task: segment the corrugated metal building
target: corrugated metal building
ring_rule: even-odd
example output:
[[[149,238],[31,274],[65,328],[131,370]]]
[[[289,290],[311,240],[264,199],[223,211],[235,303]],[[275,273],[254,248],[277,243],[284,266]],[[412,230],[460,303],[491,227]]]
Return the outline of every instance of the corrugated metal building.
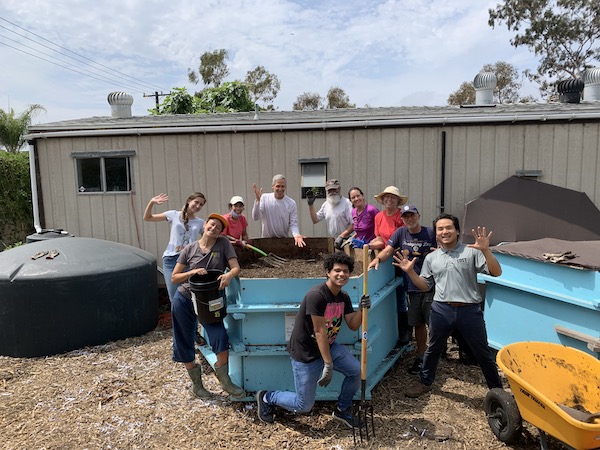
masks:
[[[179,208],[192,191],[203,191],[209,201],[200,214],[204,218],[211,212],[227,213],[227,203],[233,194],[245,197],[250,237],[259,237],[260,226],[250,218],[253,199],[252,182],[270,192],[271,177],[279,172],[287,176],[289,195],[298,202],[301,233],[310,236],[326,236],[325,223],[312,224],[306,203],[301,197],[307,186],[317,186],[328,178],[339,178],[344,193],[352,186],[360,186],[371,203],[376,204],[373,196],[389,185],[395,185],[420,209],[423,221],[428,224],[442,209],[461,218],[466,203],[507,178],[523,171],[543,182],[584,192],[600,208],[600,102],[576,104],[535,104],[468,107],[411,107],[172,116],[125,117],[98,117],[31,126],[29,139],[35,153],[41,227],[62,228],[77,236],[100,238],[141,247],[160,258],[168,240],[168,225],[142,222],[143,211],[150,197],[162,192],[169,193],[170,203],[154,211]]]

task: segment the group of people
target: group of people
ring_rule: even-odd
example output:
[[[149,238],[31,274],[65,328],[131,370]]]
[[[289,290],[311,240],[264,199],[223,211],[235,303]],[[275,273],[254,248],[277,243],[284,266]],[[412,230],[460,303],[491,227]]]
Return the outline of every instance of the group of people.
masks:
[[[482,273],[499,276],[502,269],[489,248],[490,233],[484,227],[472,231],[476,243],[469,245],[459,242],[460,226],[457,217],[444,213],[435,219],[432,228],[421,225],[419,210],[394,186],[388,186],[374,198],[384,207],[381,211],[367,202],[361,188],[351,187],[347,198],[342,196],[339,180],[333,179],[325,183],[325,203],[315,212],[315,195],[309,191],[306,196],[312,223],[326,221],[328,235],[334,238],[337,251],[349,244],[355,248],[368,247],[379,252],[368,266],[377,270],[380,263],[391,258],[398,275],[405,279],[397,291],[399,337],[402,344],[411,340],[413,328],[417,345],[417,356],[409,371],[420,378],[405,389],[407,397],[417,397],[431,390],[437,367],[451,332],[459,331],[482,370],[489,388],[502,387],[493,356],[488,345],[476,275]],[[351,330],[359,330],[363,310],[371,306],[369,295],[361,296],[358,311],[354,311],[349,296],[342,290],[354,268],[354,259],[340,250],[325,257],[324,270],[326,280],[309,291],[301,302],[288,345],[294,375],[295,391],[259,391],[256,395],[259,419],[265,422],[273,422],[276,406],[296,413],[310,412],[314,404],[317,387],[329,385],[334,370],[342,373],[345,378],[332,416],[350,427],[361,426],[360,420],[352,415],[351,402],[360,384],[360,365],[345,346],[336,344],[335,340],[343,320]],[[220,269],[219,288],[223,290],[241,272],[233,245],[248,242],[247,220],[243,213],[245,205],[242,196],[232,196],[227,215],[211,213],[206,222],[196,216],[207,201],[202,193],[193,193],[181,210],[155,214],[151,210],[169,199],[163,193],[151,199],[144,213],[144,221],[169,221],[171,227],[170,240],[163,256],[163,268],[173,314],[173,359],[184,364],[192,381],[192,391],[197,397],[206,398],[211,394],[203,388],[200,367],[195,361],[194,338],[198,320],[192,306],[189,279],[196,274],[206,274],[209,269]],[[255,198],[251,218],[262,221],[261,237],[293,237],[296,245],[303,248],[306,244],[299,229],[297,203],[286,195],[287,182],[283,175],[274,175],[271,192],[267,193],[253,184]],[[228,337],[222,320],[214,323],[202,323],[217,359],[214,368],[222,387],[233,397],[243,397],[247,394],[228,377]]]

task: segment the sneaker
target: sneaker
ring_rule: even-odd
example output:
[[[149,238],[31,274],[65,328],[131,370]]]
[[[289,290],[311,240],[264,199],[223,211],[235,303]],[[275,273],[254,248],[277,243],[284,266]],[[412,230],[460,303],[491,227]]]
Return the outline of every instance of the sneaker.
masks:
[[[274,423],[274,408],[266,403],[264,400],[264,395],[268,392],[265,390],[261,390],[256,393],[257,408],[258,412],[258,416],[260,420],[266,423]]]
[[[408,370],[409,373],[414,375],[418,375],[419,374],[422,367],[423,361],[422,359],[418,358],[416,358],[413,363],[411,367]]]
[[[412,398],[416,398],[427,392],[432,391],[432,386],[423,384],[423,383],[419,381],[411,384],[408,387],[404,392],[406,397]]]
[[[351,407],[347,409],[342,411],[336,406],[332,414],[333,418],[341,422],[350,428],[363,428],[364,424],[359,417],[352,415],[352,409]]]

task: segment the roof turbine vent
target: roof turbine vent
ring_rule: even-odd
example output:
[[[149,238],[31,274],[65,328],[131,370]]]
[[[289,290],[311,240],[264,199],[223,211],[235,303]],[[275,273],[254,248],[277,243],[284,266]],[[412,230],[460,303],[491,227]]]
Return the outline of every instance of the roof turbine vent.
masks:
[[[497,78],[494,72],[479,72],[475,77],[473,83],[476,92],[476,105],[490,105],[494,103],[494,90],[496,86],[497,82]]]
[[[131,94],[124,92],[111,92],[107,98],[108,102],[111,106],[111,116],[114,118],[128,118],[132,117],[131,105],[133,104],[133,97]]]
[[[600,101],[600,68],[591,67],[586,69],[583,75],[584,86],[583,95],[583,101]]]
[[[556,89],[559,95],[559,99],[560,103],[580,103],[581,95],[584,88],[584,84],[583,80],[574,78],[574,79],[563,80],[556,83]]]

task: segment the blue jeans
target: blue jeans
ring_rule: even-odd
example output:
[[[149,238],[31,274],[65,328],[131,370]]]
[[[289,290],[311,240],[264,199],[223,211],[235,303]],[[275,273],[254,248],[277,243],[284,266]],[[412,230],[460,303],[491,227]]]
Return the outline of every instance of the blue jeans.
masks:
[[[324,364],[321,357],[309,363],[304,363],[298,361],[291,359],[294,376],[295,392],[283,391],[270,391],[266,393],[265,398],[267,404],[276,405],[294,413],[309,413],[314,406],[318,379],[320,378]],[[334,342],[330,347],[334,370],[341,373],[345,376],[338,399],[338,406],[342,411],[351,407],[353,397],[360,386],[360,363],[345,346]]]
[[[172,312],[173,342],[173,361],[186,363],[195,361],[195,336],[197,328],[197,317],[193,309],[192,302],[178,291],[177,291],[173,300],[171,308]],[[224,351],[228,350],[229,346],[228,336],[223,321],[206,324],[202,324],[206,331],[211,348],[215,355]]]
[[[434,382],[436,370],[441,356],[446,348],[447,339],[454,330],[458,330],[471,350],[484,375],[488,388],[502,388],[502,384],[493,355],[488,345],[486,328],[480,304],[471,304],[466,306],[454,307],[442,302],[433,301],[431,306],[429,328],[429,342],[424,357],[420,377],[422,384],[430,385]]]
[[[172,304],[177,290],[178,284],[173,284],[171,281],[171,277],[179,255],[173,256],[163,256],[163,274],[165,282],[166,287],[171,304]]]

